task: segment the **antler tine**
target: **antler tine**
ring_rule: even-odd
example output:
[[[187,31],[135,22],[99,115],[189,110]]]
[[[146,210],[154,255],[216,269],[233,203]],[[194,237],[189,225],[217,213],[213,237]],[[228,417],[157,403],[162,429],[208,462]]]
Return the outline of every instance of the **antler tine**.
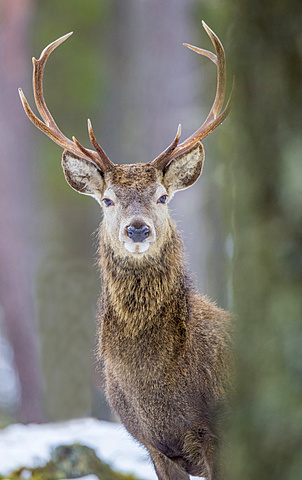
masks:
[[[219,39],[213,31],[208,27],[204,21],[201,22],[203,26],[211,40],[215,48],[216,54],[217,76],[217,85],[215,99],[209,114],[204,124],[201,128],[209,123],[218,116],[222,108],[224,102],[226,86],[226,67],[225,54],[224,49]],[[200,53],[204,55],[204,53],[198,52]]]
[[[59,131],[59,129],[56,124],[45,102],[43,90],[43,79],[44,69],[49,56],[56,48],[71,36],[73,33],[72,31],[56,40],[47,46],[42,52],[38,60],[34,57],[32,58],[33,66],[33,87],[35,102],[38,110],[40,114],[46,125],[51,126],[55,129]]]
[[[21,88],[19,88],[19,94],[26,114],[33,124],[60,146],[66,150],[87,160],[92,162],[104,173],[108,167],[108,163],[97,152],[84,148],[73,136],[73,141],[67,138],[60,130],[53,118],[45,102],[43,91],[43,77],[45,65],[50,54],[62,43],[74,33],[70,32],[48,45],[42,52],[38,60],[33,57],[33,88],[35,101],[38,111],[42,117],[43,121],[38,118],[31,109]]]
[[[103,149],[98,143],[94,134],[91,121],[88,118],[88,129],[90,140],[93,146],[98,153],[104,164],[109,169],[113,167],[114,166],[113,162],[111,162],[109,158]]]
[[[184,46],[188,48],[197,53],[207,57],[216,65],[217,65],[217,56],[213,53],[207,50],[191,45],[192,44],[183,43],[183,47]]]
[[[221,124],[228,114],[230,110],[230,104],[232,92],[223,111],[221,112],[224,103],[226,86],[226,65],[224,49],[217,35],[202,21],[203,26],[215,47],[216,55],[212,52],[187,44],[183,44],[187,47],[197,53],[207,57],[217,66],[217,82],[216,93],[214,101],[210,111],[206,119],[200,128],[170,152],[165,151],[157,158],[161,158],[160,165],[155,164],[162,169],[176,157],[185,153],[209,134],[220,124]],[[157,159],[152,162],[156,162]]]
[[[164,168],[166,164],[166,158],[170,156],[173,152],[177,146],[181,135],[181,124],[179,124],[178,127],[176,135],[174,139],[170,145],[157,157],[151,162],[152,164],[153,165],[159,168]]]

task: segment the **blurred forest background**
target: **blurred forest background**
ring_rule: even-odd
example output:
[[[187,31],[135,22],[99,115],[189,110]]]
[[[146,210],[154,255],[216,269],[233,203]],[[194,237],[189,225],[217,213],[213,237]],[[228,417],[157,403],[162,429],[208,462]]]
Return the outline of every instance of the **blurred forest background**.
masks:
[[[221,127],[205,140],[206,160],[202,177],[194,187],[175,196],[172,209],[185,243],[188,261],[200,289],[224,307],[234,311],[237,318],[237,385],[225,454],[229,475],[231,479],[297,479],[302,477],[302,100],[302,2],[298,0],[236,0],[0,0],[0,312],[0,425],[10,421],[37,422],[90,415],[105,419],[112,418],[101,391],[101,370],[97,369],[94,355],[96,302],[101,287],[95,263],[97,245],[95,233],[101,217],[100,207],[91,199],[77,194],[66,184],[60,165],[61,149],[30,124],[23,111],[17,90],[20,85],[32,106],[31,56],[38,58],[44,46],[71,30],[75,34],[54,52],[47,65],[45,75],[45,97],[52,114],[66,136],[75,135],[84,146],[89,146],[86,119],[91,118],[97,138],[114,163],[147,162],[156,157],[174,137],[178,123],[182,123],[182,139],[197,129],[207,115],[215,95],[216,73],[212,63],[184,48],[183,41],[213,50],[199,22],[203,18],[219,36],[225,47],[228,65],[229,90],[234,74],[236,82],[232,113]]]

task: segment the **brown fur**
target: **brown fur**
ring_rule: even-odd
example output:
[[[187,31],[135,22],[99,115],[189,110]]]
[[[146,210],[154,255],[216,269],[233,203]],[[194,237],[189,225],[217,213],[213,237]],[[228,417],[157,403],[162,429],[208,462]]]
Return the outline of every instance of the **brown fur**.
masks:
[[[212,478],[215,441],[215,429],[213,413],[217,405],[224,400],[229,379],[228,364],[229,358],[229,315],[195,291],[184,267],[182,256],[182,244],[170,217],[164,240],[154,255],[147,254],[138,259],[130,255],[120,255],[115,249],[104,224],[100,228],[100,263],[103,293],[100,300],[99,317],[100,326],[99,339],[99,354],[104,360],[107,397],[111,406],[115,410],[130,433],[148,449],[160,480],[188,479],[188,474]],[[117,189],[127,184],[127,189],[135,188],[136,178],[128,180],[132,167],[119,167],[111,180],[117,183]],[[145,175],[140,171],[140,192],[156,179],[148,170]]]
[[[186,271],[183,260],[182,243],[168,212],[168,207],[157,201],[164,193],[170,200],[174,192],[192,185],[200,175],[204,157],[203,150],[199,143],[187,154],[175,159],[164,171],[150,164],[116,166],[103,174],[91,164],[65,151],[63,155],[63,165],[65,176],[70,185],[81,193],[92,195],[103,205],[103,198],[113,200],[113,205],[105,209],[99,237],[99,262],[101,270],[102,288],[99,309],[99,354],[104,364],[106,394],[110,404],[130,433],[149,450],[159,480],[188,480],[188,475],[203,476],[210,480],[217,478],[214,462],[217,440],[215,422],[216,408],[225,401],[229,380],[229,328],[230,316],[196,291]],[[131,241],[127,236],[127,225],[133,221],[150,226],[150,236],[140,244],[142,253],[131,250]],[[142,248],[149,241],[147,251]]]

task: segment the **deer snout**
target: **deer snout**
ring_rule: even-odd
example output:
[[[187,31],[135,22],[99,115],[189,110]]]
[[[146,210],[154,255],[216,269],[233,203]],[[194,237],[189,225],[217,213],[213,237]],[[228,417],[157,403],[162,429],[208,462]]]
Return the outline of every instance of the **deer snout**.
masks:
[[[154,228],[152,220],[146,221],[145,219],[132,217],[127,220],[121,227],[119,235],[119,238],[122,243],[127,251],[133,254],[140,254],[145,253],[149,249],[151,244],[155,242],[156,236],[155,228]]]
[[[132,240],[134,242],[144,242],[142,241],[149,237],[149,233],[150,229],[148,225],[139,223],[134,223],[126,227],[127,234],[128,238]]]

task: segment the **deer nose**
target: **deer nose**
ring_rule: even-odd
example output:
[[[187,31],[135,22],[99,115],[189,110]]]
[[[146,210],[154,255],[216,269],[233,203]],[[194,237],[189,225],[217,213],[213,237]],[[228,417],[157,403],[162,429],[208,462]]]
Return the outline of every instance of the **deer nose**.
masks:
[[[143,224],[134,224],[130,225],[126,228],[127,232],[127,236],[134,242],[141,242],[146,239],[149,235],[149,228],[147,225]]]

